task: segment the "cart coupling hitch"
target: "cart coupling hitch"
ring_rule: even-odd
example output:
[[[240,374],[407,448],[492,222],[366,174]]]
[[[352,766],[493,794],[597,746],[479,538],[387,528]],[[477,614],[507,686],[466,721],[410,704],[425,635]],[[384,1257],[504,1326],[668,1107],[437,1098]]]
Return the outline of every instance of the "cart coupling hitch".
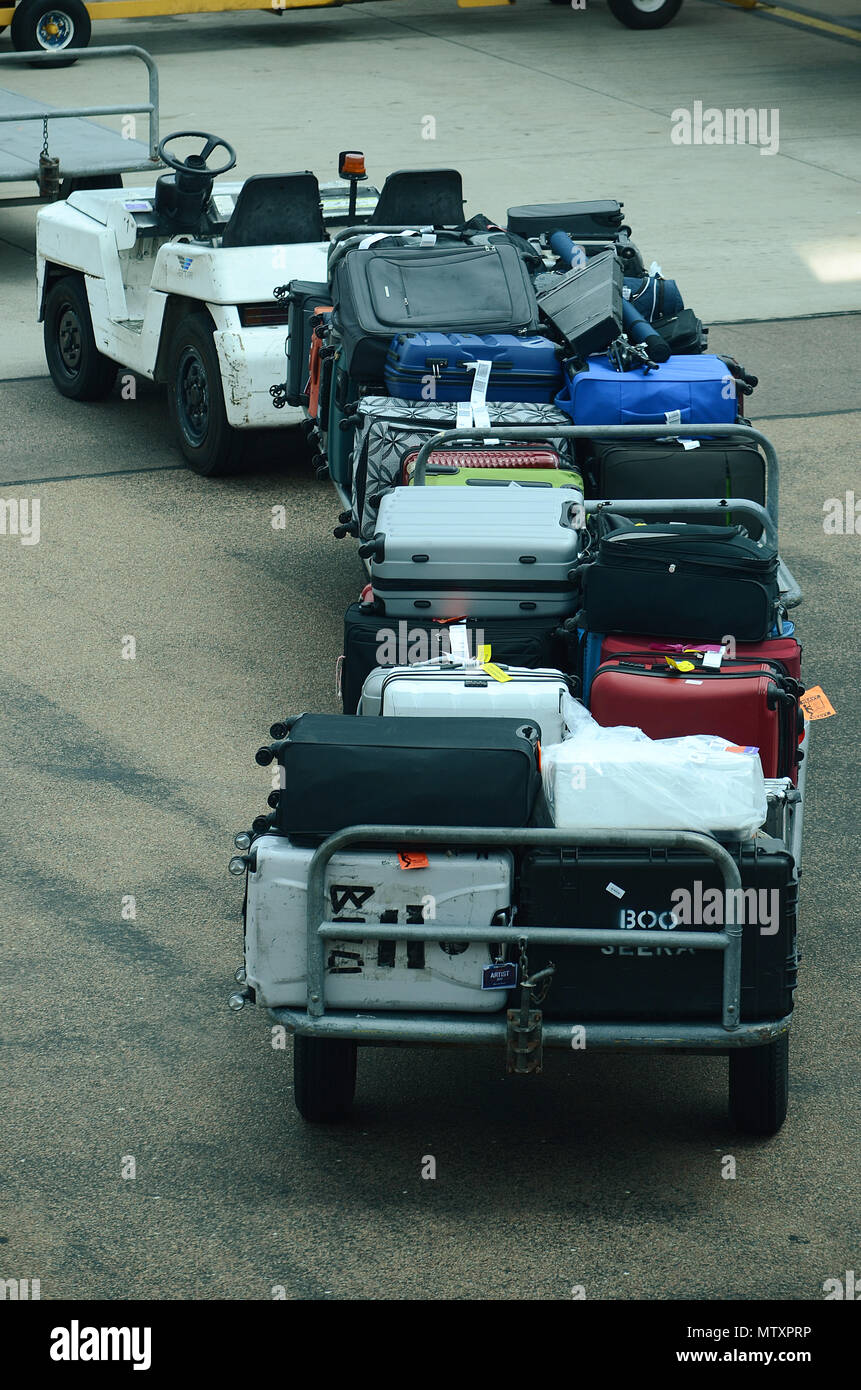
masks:
[[[521,999],[519,1008],[509,1009],[507,1013],[506,1072],[518,1075],[540,1074],[543,1066],[542,1010],[532,1007],[534,991],[541,989],[540,1000],[544,999],[555,971],[553,962],[530,978],[522,979],[520,985]]]

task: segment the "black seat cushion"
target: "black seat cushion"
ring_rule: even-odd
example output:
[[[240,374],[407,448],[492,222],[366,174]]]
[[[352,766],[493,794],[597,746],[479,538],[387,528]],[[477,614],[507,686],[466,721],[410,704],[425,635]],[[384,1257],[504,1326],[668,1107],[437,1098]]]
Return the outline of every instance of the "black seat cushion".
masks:
[[[459,226],[463,221],[463,195],[461,174],[453,169],[432,169],[428,170],[397,170],[387,177],[371,221],[378,226],[422,224],[436,227]]]
[[[314,174],[308,171],[278,175],[260,175],[249,177],[241,188],[231,217],[222,235],[222,247],[231,247],[318,242],[326,240],[318,183]]]

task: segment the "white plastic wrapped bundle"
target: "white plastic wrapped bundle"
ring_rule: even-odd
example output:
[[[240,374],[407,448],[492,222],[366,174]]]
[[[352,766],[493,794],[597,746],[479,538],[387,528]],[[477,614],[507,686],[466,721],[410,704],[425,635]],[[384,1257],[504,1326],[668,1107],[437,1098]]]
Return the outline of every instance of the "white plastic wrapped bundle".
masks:
[[[767,818],[767,796],[757,749],[738,749],[719,736],[701,735],[652,741],[639,729],[599,726],[581,706],[567,720],[572,735],[562,743],[542,748],[542,765],[545,791],[556,827],[574,830],[601,829],[689,830],[742,839],[750,838]]]

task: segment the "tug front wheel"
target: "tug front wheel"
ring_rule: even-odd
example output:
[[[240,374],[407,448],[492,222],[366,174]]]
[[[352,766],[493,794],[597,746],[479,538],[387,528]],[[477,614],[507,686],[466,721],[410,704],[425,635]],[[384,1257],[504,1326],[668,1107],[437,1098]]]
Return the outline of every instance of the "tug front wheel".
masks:
[[[170,348],[167,383],[169,411],[181,449],[190,468],[203,477],[222,476],[238,470],[242,454],[241,434],[229,424],[226,414],[220,367],[209,318],[203,313],[196,312],[188,315],[177,325]]]

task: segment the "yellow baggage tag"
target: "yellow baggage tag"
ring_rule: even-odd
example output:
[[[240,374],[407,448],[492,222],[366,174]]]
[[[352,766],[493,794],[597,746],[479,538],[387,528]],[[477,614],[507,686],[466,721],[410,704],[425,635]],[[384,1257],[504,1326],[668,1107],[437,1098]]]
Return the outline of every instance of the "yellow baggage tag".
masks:
[[[485,645],[478,645],[476,648],[476,657],[479,664],[489,663],[491,660],[491,647],[489,643]]]
[[[504,671],[496,664],[487,661],[482,663],[482,670],[493,679],[498,682],[506,682],[512,679],[511,675]]]
[[[694,663],[685,660],[677,661],[667,656],[665,658],[669,666],[682,673],[686,673],[691,672],[697,669]]]

